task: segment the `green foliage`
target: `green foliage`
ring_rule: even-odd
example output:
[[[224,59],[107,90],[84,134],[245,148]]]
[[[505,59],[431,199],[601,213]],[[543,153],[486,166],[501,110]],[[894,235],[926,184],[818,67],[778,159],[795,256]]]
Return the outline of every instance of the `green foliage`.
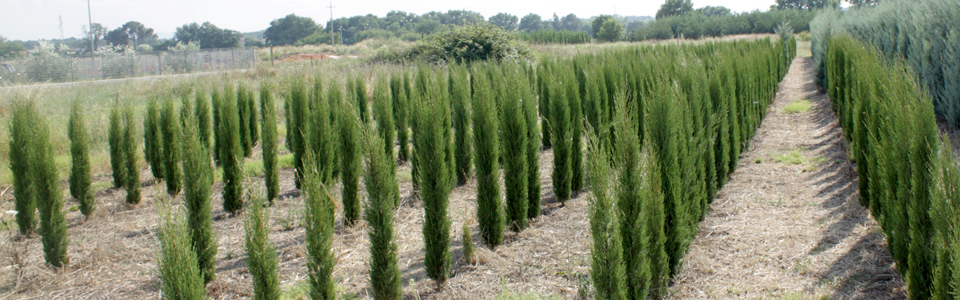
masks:
[[[209,22],[205,22],[201,25],[194,22],[176,28],[174,39],[179,43],[183,44],[194,43],[198,43],[201,49],[216,48],[229,48],[240,47],[241,34],[237,31],[226,29],[222,29]]]
[[[571,119],[571,104],[579,88],[573,84],[561,84],[561,82],[571,82],[575,80],[572,70],[567,70],[557,64],[556,69],[551,71],[561,74],[553,78],[543,79],[548,80],[550,108],[548,121],[551,132],[554,160],[554,165],[552,177],[554,193],[558,202],[563,203],[571,198],[571,187],[572,173],[571,164],[572,138],[573,127]]]
[[[369,227],[368,233],[370,240],[370,279],[374,299],[402,299],[402,288],[401,275],[397,260],[397,245],[393,237],[394,230],[393,215],[398,189],[395,173],[395,160],[392,154],[392,148],[388,151],[383,139],[373,127],[369,126],[365,134],[365,144],[367,152],[367,170],[364,174],[364,184],[366,188],[368,200],[365,209],[365,218]],[[379,81],[378,86],[386,86],[386,79]],[[377,102],[389,102],[387,98]],[[383,124],[392,128],[392,124]]]
[[[421,41],[415,46],[402,55],[405,59],[417,59],[429,62],[444,62],[451,61],[457,63],[492,60],[499,61],[514,59],[522,59],[531,55],[530,50],[525,46],[515,41],[511,34],[496,26],[487,23],[487,25],[467,26],[456,27],[451,30],[438,33],[430,36]]]
[[[91,188],[89,148],[89,140],[82,105],[78,98],[73,103],[69,121],[68,130],[71,143],[70,149],[72,162],[69,180],[70,193],[79,203],[81,213],[85,216],[89,216],[96,208],[96,199]]]
[[[215,137],[213,135],[212,120],[215,118],[212,116],[210,100],[203,91],[197,90],[194,107],[196,120],[198,124],[198,135],[202,145],[210,152],[214,152],[213,142]]]
[[[296,169],[295,182],[297,188],[302,188],[303,175],[306,167],[303,162],[303,160],[307,153],[307,137],[310,132],[308,126],[308,117],[310,112],[308,108],[307,93],[305,82],[300,79],[295,79],[289,85],[285,107],[286,111],[287,133],[286,143],[288,148],[294,155],[294,164]]]
[[[170,98],[167,98],[164,103],[163,110],[161,116],[160,133],[161,131],[163,149],[162,154],[164,177],[168,193],[172,195],[177,195],[182,188],[183,173],[179,164],[181,160],[181,126],[180,115],[177,111],[174,101]]]
[[[123,187],[123,183],[126,177],[123,156],[121,148],[121,142],[123,139],[122,115],[121,115],[119,99],[118,99],[111,110],[109,117],[108,141],[113,182],[113,187],[118,188]]]
[[[391,174],[395,179],[397,169],[396,156],[394,150],[396,131],[396,126],[394,120],[394,102],[391,98],[390,84],[389,80],[385,75],[377,79],[373,97],[373,114],[376,121],[376,127],[377,133],[383,141],[382,146],[386,155],[389,159]],[[394,185],[395,206],[399,205],[400,196],[399,185]]]
[[[232,91],[232,87],[227,87],[228,91],[223,93],[228,97],[215,103],[218,120],[216,130],[220,164],[223,168],[223,180],[224,184],[223,191],[223,207],[225,211],[236,214],[243,208],[242,197],[243,172],[242,163],[243,150],[241,145],[240,128],[238,102]]]
[[[15,41],[11,41],[0,35],[0,59],[11,59],[16,58],[22,56],[28,50],[19,42]]]
[[[435,77],[424,74],[425,70],[418,74],[416,90],[411,100],[414,133],[413,142],[419,175],[417,178],[420,198],[424,206],[424,220],[423,227],[425,255],[424,265],[428,277],[441,284],[448,278],[451,264],[450,248],[450,222],[447,215],[447,211],[452,184],[451,167],[448,160],[449,150],[449,131],[445,119],[449,112],[444,96],[444,90],[439,80]]]
[[[269,209],[265,207],[267,201],[261,196],[251,195],[244,220],[245,242],[244,248],[247,254],[246,264],[252,278],[254,291],[253,299],[260,300],[273,300],[280,299],[281,293],[279,275],[278,257],[275,246],[270,243],[269,235],[270,229],[269,221],[270,217]]]
[[[462,244],[462,262],[466,264],[474,264],[476,261],[476,256],[474,248],[473,240],[470,228],[468,224],[464,221],[462,228],[462,234],[461,238]]]
[[[196,117],[185,113],[182,141],[182,152],[184,204],[187,210],[186,218],[192,240],[192,247],[195,251],[199,269],[205,283],[211,282],[215,276],[215,272],[217,248],[217,239],[213,232],[212,223],[211,200],[214,168],[210,159],[209,150],[201,143]],[[185,104],[184,109],[190,109]]]
[[[310,288],[310,299],[335,299],[336,294],[334,279],[332,275],[336,260],[332,247],[334,228],[335,209],[334,201],[326,184],[321,181],[312,152],[307,152],[304,158],[304,169],[302,189],[304,196],[304,217],[305,239],[307,254],[307,263],[308,281]]]
[[[206,293],[203,278],[198,267],[196,253],[193,249],[190,229],[182,213],[172,213],[168,203],[166,207],[161,213],[163,220],[158,231],[158,237],[161,247],[157,258],[162,292],[165,299],[206,299]]]
[[[610,17],[611,18],[605,18],[599,27],[597,31],[595,31],[595,36],[598,41],[605,42],[612,42],[620,40],[622,38],[624,30],[622,25],[619,21],[614,18]],[[595,24],[597,20],[601,20],[601,17],[594,20]]]
[[[526,124],[526,135],[527,188],[527,196],[528,200],[527,209],[527,217],[531,219],[540,216],[541,212],[541,193],[540,170],[540,147],[541,143],[539,117],[537,110],[537,100],[532,85],[526,84],[520,84],[519,95],[522,101],[523,113]]]
[[[472,137],[472,131],[470,127],[471,101],[471,93],[469,79],[469,74],[465,66],[461,65],[451,65],[449,68],[449,81],[450,101],[452,106],[454,137],[454,146],[456,166],[456,181],[458,185],[462,185],[466,183],[472,175],[472,161],[473,151],[471,143]]]
[[[681,37],[692,39],[698,39],[704,37],[714,37],[743,34],[768,33],[772,34],[781,22],[785,22],[794,26],[797,32],[809,30],[808,23],[817,15],[818,11],[794,10],[785,10],[756,11],[734,14],[709,15],[698,11],[691,12],[681,16],[675,16],[646,23],[642,26],[632,30],[627,35],[627,39],[631,41],[637,41],[655,39],[669,39]]]
[[[270,204],[279,194],[279,169],[277,156],[278,154],[277,118],[276,107],[274,103],[274,96],[271,85],[267,83],[262,83],[260,90],[261,117],[262,147],[262,156],[265,173],[266,198]]]
[[[473,93],[472,102],[473,112],[472,116],[475,156],[474,160],[477,178],[477,218],[480,236],[490,247],[496,247],[502,243],[505,218],[500,197],[499,171],[500,167],[500,148],[499,121],[497,109],[496,96],[491,86],[490,79],[484,72],[484,68],[474,67],[473,72],[472,89]]]
[[[150,166],[155,181],[158,182],[165,179],[163,147],[163,136],[161,130],[162,120],[160,116],[160,110],[158,102],[155,98],[151,98],[148,103],[143,123],[144,129],[144,158]]]
[[[338,105],[339,117],[338,115],[340,146],[340,172],[342,183],[342,193],[341,200],[343,204],[344,223],[348,226],[352,226],[360,219],[361,203],[359,197],[359,181],[362,170],[362,138],[361,127],[363,123],[357,113],[357,108],[353,106],[353,101],[343,101]]]
[[[586,44],[591,42],[591,37],[588,33],[581,31],[553,30],[538,30],[538,31],[526,33],[522,33],[518,35],[518,39],[534,44]]]
[[[656,19],[659,20],[665,18],[676,16],[681,16],[693,11],[693,4],[691,0],[666,0],[661,6],[658,10],[656,14]]]
[[[626,299],[626,277],[620,228],[614,202],[615,194],[612,186],[613,182],[613,170],[610,165],[611,158],[602,141],[595,135],[591,135],[588,145],[590,154],[588,158],[587,169],[592,187],[592,192],[589,205],[590,229],[592,239],[590,276],[593,281],[594,295],[596,299]]]
[[[249,157],[252,153],[253,148],[259,138],[259,124],[257,118],[257,106],[253,91],[248,89],[245,84],[239,84],[237,91],[237,109],[238,109],[240,137],[243,151],[243,157]]]
[[[397,156],[400,161],[406,161],[410,157],[408,144],[409,140],[409,109],[408,98],[409,90],[404,82],[408,82],[407,75],[402,72],[394,72],[390,78],[390,85],[391,97],[393,101],[393,111],[396,128],[397,141],[399,145],[399,149]]]
[[[122,121],[123,127],[123,135],[120,144],[122,155],[121,161],[124,163],[124,180],[123,185],[127,192],[126,197],[126,203],[133,205],[139,204],[141,200],[141,187],[138,148],[139,144],[137,137],[137,125],[135,121],[135,114],[132,107],[128,105],[123,105],[123,117]]]
[[[38,117],[35,102],[17,98],[11,105],[11,114],[9,156],[10,168],[12,172],[16,214],[16,220],[21,235],[31,235],[36,228],[37,222],[36,218],[37,196],[35,185],[39,184],[33,180],[31,170],[33,158],[32,145],[35,141],[34,130]]]
[[[314,80],[314,86],[311,92],[311,98],[314,105],[312,109],[312,122],[306,124],[310,126],[312,134],[308,138],[314,149],[316,154],[318,166],[322,181],[329,182],[334,179],[334,174],[340,169],[338,164],[339,139],[339,129],[337,124],[340,111],[336,108],[342,100],[342,93],[340,85],[335,81],[330,81],[326,90],[327,94],[326,97],[321,97],[323,91],[322,86],[322,81],[318,78]]]
[[[492,74],[494,86],[496,87],[496,97],[500,112],[500,128],[502,153],[507,154],[501,157],[504,169],[506,210],[507,222],[511,230],[518,232],[527,226],[528,207],[527,186],[528,182],[527,173],[529,166],[527,162],[527,121],[524,117],[522,100],[517,93],[520,89],[520,84],[528,84],[523,78],[519,66],[515,64],[505,64],[501,70]]]
[[[50,265],[56,268],[65,267],[69,262],[67,255],[67,247],[69,243],[67,231],[67,224],[63,210],[64,200],[59,185],[59,180],[53,146],[50,140],[50,130],[45,120],[34,112],[36,116],[30,129],[33,141],[28,148],[30,153],[29,171],[34,190],[37,210],[39,214],[39,228],[38,232],[41,237],[45,261]],[[31,107],[35,106],[27,104]]]
[[[298,41],[308,36],[321,29],[310,17],[301,17],[294,14],[289,14],[283,18],[277,19],[270,22],[270,26],[263,33],[264,38],[269,45],[274,46],[293,45]]]

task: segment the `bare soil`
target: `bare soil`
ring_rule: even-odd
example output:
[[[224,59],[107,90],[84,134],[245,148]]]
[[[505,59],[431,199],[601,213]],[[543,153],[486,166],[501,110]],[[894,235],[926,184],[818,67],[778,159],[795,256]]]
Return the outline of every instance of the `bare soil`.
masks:
[[[794,62],[765,118],[747,150],[742,154],[737,168],[716,198],[706,219],[700,223],[698,236],[685,257],[683,269],[675,278],[670,298],[679,299],[703,298],[722,299],[788,298],[793,299],[905,299],[903,280],[896,271],[884,236],[877,223],[859,203],[857,175],[848,155],[848,147],[826,95],[817,91],[810,58],[798,57]],[[812,102],[809,112],[790,114],[784,112],[784,107],[798,99],[806,99]],[[776,158],[791,152],[800,152],[802,163],[778,162]]]

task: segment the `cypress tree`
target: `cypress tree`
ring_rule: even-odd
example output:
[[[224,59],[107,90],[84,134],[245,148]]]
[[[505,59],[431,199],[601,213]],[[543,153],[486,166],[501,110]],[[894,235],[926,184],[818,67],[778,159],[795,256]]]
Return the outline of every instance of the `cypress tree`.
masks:
[[[570,182],[570,188],[572,192],[578,193],[583,189],[585,172],[583,160],[583,144],[582,139],[583,133],[583,113],[580,89],[572,88],[576,86],[567,83],[568,88],[567,95],[570,116],[569,124],[570,130],[570,171],[571,175]],[[578,75],[583,72],[577,72]]]
[[[537,88],[540,114],[546,118],[553,117],[549,109],[552,107],[550,103],[551,95],[555,88],[551,87],[551,82],[553,78],[550,73],[549,69],[552,65],[548,59],[541,62],[541,66],[537,70]],[[548,148],[552,147],[552,142],[551,135],[552,131],[550,122],[545,122],[542,126],[542,144],[544,148]]]
[[[395,72],[390,79],[390,85],[391,95],[393,102],[393,110],[396,129],[396,135],[399,146],[399,150],[397,154],[400,161],[407,161],[410,156],[408,144],[409,140],[409,133],[408,118],[409,112],[408,97],[408,93],[404,83],[406,76],[403,72]]]
[[[276,110],[271,86],[266,83],[262,83],[260,90],[261,118],[262,124],[261,128],[262,132],[262,156],[265,173],[265,182],[268,202],[272,204],[274,199],[279,195],[279,186],[278,159],[277,160],[278,149],[276,115]]]
[[[540,170],[540,159],[541,129],[539,123],[536,98],[530,85],[520,84],[520,95],[522,99],[523,111],[527,129],[526,145],[527,176],[528,180],[527,185],[527,196],[528,200],[527,211],[527,217],[532,219],[541,215],[541,193]]]
[[[377,126],[377,133],[383,141],[383,147],[386,154],[390,159],[390,169],[394,177],[396,177],[397,164],[394,149],[394,141],[396,130],[394,118],[394,113],[393,102],[391,98],[390,85],[387,77],[381,76],[377,81],[374,91],[373,100],[373,111]],[[395,198],[394,205],[399,205],[399,185],[394,185],[395,189],[394,194]]]
[[[556,78],[547,79],[551,96],[549,101],[551,118],[549,118],[554,158],[554,165],[552,177],[554,193],[558,202],[563,203],[571,198],[571,149],[572,143],[571,134],[570,109],[569,100],[571,91],[577,87],[573,85],[561,85]],[[561,80],[568,83],[571,76],[566,72],[561,72],[563,77]]]
[[[370,121],[369,107],[366,88],[366,80],[362,75],[358,75],[348,82],[347,89],[352,96],[351,98],[356,106],[355,108],[359,113],[359,120],[365,123]]]
[[[223,103],[226,97],[227,91],[223,90],[220,88],[215,88],[211,96],[212,108],[212,126],[213,134],[212,138],[213,142],[213,149],[211,149],[214,162],[216,166],[221,166],[220,155],[223,151],[223,143],[219,134],[221,127],[221,109],[224,105]]]
[[[96,209],[96,200],[91,189],[90,166],[89,156],[88,135],[80,101],[78,99],[73,102],[68,128],[71,145],[71,153],[72,163],[69,184],[71,194],[79,203],[79,207],[82,214],[88,217]]]
[[[187,221],[192,238],[192,247],[196,252],[199,269],[205,284],[215,279],[215,271],[217,248],[217,239],[213,232],[211,208],[211,187],[213,183],[213,168],[208,151],[200,139],[196,119],[188,114],[185,123],[183,134],[183,153],[182,158],[184,178],[184,205],[187,209]]]
[[[247,213],[244,218],[245,248],[247,255],[246,263],[252,279],[254,291],[253,299],[260,300],[273,300],[281,298],[282,292],[280,287],[278,258],[275,247],[270,243],[269,236],[270,227],[269,222],[270,213],[263,198],[253,195],[248,203]]]
[[[68,264],[67,247],[69,243],[65,216],[63,210],[64,200],[59,185],[59,179],[54,154],[53,146],[50,141],[49,128],[42,118],[34,111],[35,117],[31,128],[33,141],[28,149],[31,153],[30,174],[36,194],[36,206],[39,213],[39,233],[41,237],[45,261],[55,268],[60,268]]]
[[[198,129],[198,135],[202,145],[207,149],[208,153],[213,151],[213,138],[212,122],[213,116],[212,116],[210,100],[204,91],[197,90],[195,94],[195,106],[194,104],[195,113]]]
[[[651,125],[645,127],[645,144],[651,147],[650,152],[656,154],[656,160],[661,163],[661,174],[665,220],[666,251],[670,256],[670,274],[674,274],[678,267],[680,260],[686,251],[685,246],[685,241],[690,235],[688,205],[684,200],[684,188],[680,162],[678,158],[681,146],[680,135],[683,130],[676,120],[681,120],[679,91],[663,83],[658,83],[649,93],[653,94],[660,93],[661,97],[643,97],[650,100],[645,105],[644,122]]]
[[[342,183],[342,201],[343,205],[344,221],[347,226],[352,226],[360,217],[361,204],[359,198],[359,179],[361,171],[362,160],[361,145],[361,122],[350,100],[342,103],[338,106],[339,114],[339,119],[340,155],[341,165],[340,172]]]
[[[138,142],[136,136],[137,128],[133,108],[128,105],[124,105],[122,122],[124,125],[124,133],[121,141],[121,145],[123,156],[125,180],[123,184],[127,192],[126,199],[126,203],[133,205],[139,204],[141,200],[139,159],[138,150]]]
[[[338,114],[331,102],[331,98],[336,98],[339,104],[340,97],[336,96],[340,89],[339,85],[331,80],[326,97],[322,96],[323,86],[321,79],[317,78],[314,82],[314,87],[312,91],[315,106],[312,109],[313,117],[310,123],[312,135],[309,137],[314,148],[317,159],[321,180],[325,182],[333,179],[335,170],[340,168],[336,164],[336,160],[339,143],[338,129],[335,125],[335,115]]]
[[[499,173],[500,166],[499,121],[497,114],[496,99],[489,82],[489,76],[479,75],[472,80],[472,85],[474,94],[472,99],[474,111],[472,115],[475,140],[474,144],[476,156],[474,160],[477,177],[477,218],[480,235],[486,243],[492,247],[502,244],[505,219],[500,198]],[[478,68],[473,71],[483,71]]]
[[[326,184],[321,181],[312,152],[307,152],[304,158],[305,171],[303,175],[302,190],[304,194],[304,216],[305,240],[307,251],[307,261],[308,281],[310,288],[309,293],[311,299],[335,299],[336,293],[332,272],[336,262],[332,249],[335,213],[334,200],[331,196]]]
[[[161,131],[162,120],[160,116],[160,109],[156,98],[151,98],[148,103],[143,123],[144,129],[144,158],[151,167],[151,171],[155,181],[158,182],[165,179],[163,146],[163,135]]]
[[[192,249],[190,229],[182,213],[170,213],[171,209],[167,203],[166,211],[162,212],[163,220],[158,231],[158,237],[161,248],[157,259],[162,291],[165,299],[183,299],[198,300],[206,298],[206,292],[204,288],[204,281],[197,264],[196,252]]]
[[[36,182],[32,179],[31,168],[33,160],[32,144],[36,141],[32,131],[38,117],[34,102],[17,98],[12,104],[12,121],[10,127],[9,161],[13,179],[15,206],[17,211],[16,218],[20,234],[29,236],[35,231],[37,223],[36,217],[37,199]]]
[[[254,115],[250,110],[251,106],[249,104],[251,101],[252,94],[244,83],[238,85],[236,92],[236,106],[238,115],[239,133],[241,146],[243,153],[243,157],[249,157],[252,153],[252,145],[253,147],[251,128],[249,124],[254,121],[249,118]]]
[[[640,210],[643,214],[644,235],[648,238],[643,246],[647,255],[646,262],[649,275],[644,278],[649,278],[649,294],[655,298],[663,298],[668,288],[671,274],[670,257],[666,251],[667,237],[665,233],[665,217],[660,166],[656,159],[657,155],[651,147],[647,146],[642,149],[641,171],[642,175],[640,189],[640,199],[641,205]]]
[[[592,188],[589,206],[590,228],[593,241],[591,249],[591,267],[590,276],[593,280],[595,299],[626,299],[626,277],[620,229],[613,199],[611,184],[613,171],[610,165],[611,159],[601,140],[590,132],[591,136],[589,145],[588,172]]]
[[[161,114],[161,124],[160,128],[163,136],[163,149],[162,154],[164,177],[168,193],[173,196],[177,195],[182,188],[182,171],[179,163],[181,159],[181,140],[180,115],[176,110],[174,101],[169,98],[164,102],[163,112]]]
[[[303,160],[306,154],[307,144],[306,138],[310,131],[305,126],[309,112],[307,104],[307,93],[305,83],[300,79],[295,79],[291,84],[288,91],[287,104],[288,110],[286,116],[288,124],[287,133],[287,140],[288,146],[294,157],[294,164],[296,171],[295,183],[298,188],[302,188],[302,181],[305,170],[305,166]]]
[[[631,117],[636,113],[627,107],[626,97],[621,95],[616,98],[617,112],[614,129],[616,144],[614,160],[617,164],[618,173],[615,191],[617,200],[616,207],[619,223],[619,231],[623,252],[623,259],[626,272],[626,293],[630,299],[646,299],[650,288],[650,266],[647,260],[648,237],[644,225],[644,215],[654,213],[642,210],[641,187],[645,184],[642,172],[640,143],[635,122]]]
[[[389,153],[383,139],[371,125],[365,135],[367,155],[367,170],[364,174],[364,182],[367,192],[368,201],[366,202],[365,217],[370,229],[368,233],[370,240],[370,279],[374,299],[402,299],[402,287],[401,276],[397,260],[397,246],[393,237],[393,213],[397,196],[397,183],[394,169],[395,161],[392,155],[392,146]],[[392,124],[383,124],[392,130]],[[380,81],[385,87],[386,79]]]
[[[345,101],[343,87],[340,83],[331,80],[327,89],[327,100],[325,104],[329,111],[326,117],[329,121],[328,131],[331,133],[325,135],[328,147],[324,147],[324,151],[331,154],[324,157],[316,158],[321,162],[321,165],[327,165],[331,167],[321,169],[321,180],[327,181],[326,174],[329,174],[329,179],[339,178],[341,170],[341,157],[337,155],[340,147],[339,134],[341,120],[339,108],[341,103]],[[313,130],[319,134],[322,130]]]
[[[414,94],[420,94],[421,99],[413,101],[414,139],[414,148],[420,175],[419,178],[420,198],[423,203],[425,216],[423,226],[425,249],[425,258],[424,262],[427,276],[441,285],[449,275],[451,259],[449,250],[450,240],[450,222],[447,216],[448,199],[452,184],[451,168],[447,158],[449,151],[449,133],[444,114],[449,112],[444,99],[442,86],[436,78],[421,74],[422,78],[418,80],[418,91]]]
[[[260,121],[257,119],[260,114],[258,107],[257,99],[254,94],[254,93],[251,89],[247,97],[248,101],[246,104],[247,105],[248,121],[246,125],[249,127],[250,143],[251,148],[255,147],[260,140]]]
[[[461,65],[451,65],[449,68],[449,84],[450,98],[452,106],[455,150],[456,172],[457,185],[464,185],[471,176],[472,158],[470,119],[470,86],[467,68]]]
[[[230,98],[220,101],[219,116],[219,125],[217,129],[217,139],[220,146],[220,159],[223,170],[223,207],[225,211],[235,214],[239,212],[243,207],[242,198],[242,186],[243,174],[242,159],[243,151],[240,139],[240,132],[239,113],[237,105],[237,99],[232,97],[233,93],[226,93]]]
[[[466,222],[464,222],[462,228],[462,238],[461,236],[463,250],[462,251],[462,259],[463,263],[472,265],[476,263],[476,259],[474,251],[473,239],[471,233],[470,228]]]
[[[111,110],[109,117],[109,123],[108,140],[113,181],[113,187],[118,188],[122,187],[126,177],[125,172],[125,163],[123,160],[123,151],[121,148],[121,142],[123,138],[122,115],[120,109],[120,104],[118,99]]]
[[[504,170],[504,177],[507,221],[511,230],[518,232],[527,226],[527,208],[529,201],[527,194],[527,171],[528,167],[526,151],[528,147],[526,140],[527,136],[526,119],[524,118],[521,100],[517,93],[521,79],[518,75],[516,65],[504,67],[502,75],[498,72],[500,80],[495,79],[494,84],[497,88],[497,99],[500,109],[501,126],[500,131],[502,152],[506,154],[502,158]]]

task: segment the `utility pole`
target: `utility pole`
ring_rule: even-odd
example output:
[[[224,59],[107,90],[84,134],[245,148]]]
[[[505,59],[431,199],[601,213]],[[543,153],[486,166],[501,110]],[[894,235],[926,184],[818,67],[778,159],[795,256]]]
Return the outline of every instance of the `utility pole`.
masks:
[[[332,9],[335,7],[331,4],[333,3],[331,1],[330,4],[328,7],[330,10],[330,19],[329,23],[331,39],[331,43],[334,47],[335,45],[334,35],[333,26],[333,16]]]
[[[94,52],[95,52],[94,36],[95,36],[94,28],[92,26],[92,15],[91,11],[90,0],[87,0],[88,4],[88,21],[90,34],[90,38],[91,64],[93,68],[93,70],[96,70],[95,56]]]
[[[60,39],[62,40],[64,39],[63,24],[62,20],[62,16],[59,16],[59,23]]]

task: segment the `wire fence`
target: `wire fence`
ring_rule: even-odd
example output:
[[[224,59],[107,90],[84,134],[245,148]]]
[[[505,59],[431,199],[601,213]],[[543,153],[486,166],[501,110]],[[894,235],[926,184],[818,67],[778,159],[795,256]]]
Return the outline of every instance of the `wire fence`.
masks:
[[[16,61],[4,62],[0,68],[0,85],[11,85],[44,82],[64,82],[181,74],[255,68],[258,60],[255,48],[228,48],[226,49],[198,49],[174,51],[164,51],[147,54],[132,52],[98,52],[96,56],[74,57],[55,54],[35,55]]]

